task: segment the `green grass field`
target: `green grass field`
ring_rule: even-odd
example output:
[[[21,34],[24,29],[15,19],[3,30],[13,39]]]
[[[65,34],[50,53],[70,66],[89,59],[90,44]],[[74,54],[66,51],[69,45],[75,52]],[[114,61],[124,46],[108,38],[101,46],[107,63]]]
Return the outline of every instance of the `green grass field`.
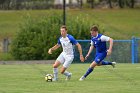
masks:
[[[44,77],[44,72],[51,73],[52,73],[52,65],[48,64],[36,64],[34,65],[0,65],[0,93],[139,93],[140,91],[140,64],[117,64],[117,67],[113,69],[111,66],[107,66],[97,67],[96,68],[92,74],[84,81],[81,82],[77,80],[84,74],[87,69],[89,65],[90,64],[72,64],[70,68],[67,70],[72,71],[73,75],[70,81],[64,81],[65,77],[63,75],[59,75],[59,81],[57,82],[45,82]]]

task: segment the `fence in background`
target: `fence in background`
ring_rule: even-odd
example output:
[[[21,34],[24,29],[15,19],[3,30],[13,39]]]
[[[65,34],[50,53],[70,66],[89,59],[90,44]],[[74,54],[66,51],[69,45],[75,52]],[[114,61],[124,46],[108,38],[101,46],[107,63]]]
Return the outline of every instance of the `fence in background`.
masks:
[[[9,49],[10,41],[8,38],[4,38],[2,42],[0,42],[0,54],[1,52],[4,53],[8,53]]]
[[[136,63],[140,63],[140,38],[131,37],[133,38],[129,40],[114,40],[113,50],[111,55],[106,57],[106,59],[104,60],[111,61],[116,61],[118,63],[132,63],[132,64]],[[0,52],[3,53],[7,53],[9,52],[9,48],[10,42],[8,38],[5,38],[0,44]],[[89,49],[90,45],[90,40],[79,40],[78,41],[81,45],[83,50],[83,54],[85,57]],[[79,58],[79,54],[77,48],[75,48],[75,57],[74,62],[80,62]],[[90,56],[86,62],[92,62],[94,58],[95,53],[95,49],[94,49]]]
[[[132,63],[132,64],[140,62],[140,58],[139,60],[140,54],[140,38],[131,37],[133,38],[130,40],[114,40],[113,51],[111,55],[105,58],[107,59],[104,60],[110,61],[114,61],[118,63]],[[78,41],[81,45],[83,49],[83,54],[85,57],[89,49],[90,45],[90,40],[78,40]],[[86,62],[92,62],[94,58],[95,52],[95,51],[94,49],[90,56]],[[80,62],[79,58],[79,54],[76,48],[75,50],[75,57],[74,62]]]

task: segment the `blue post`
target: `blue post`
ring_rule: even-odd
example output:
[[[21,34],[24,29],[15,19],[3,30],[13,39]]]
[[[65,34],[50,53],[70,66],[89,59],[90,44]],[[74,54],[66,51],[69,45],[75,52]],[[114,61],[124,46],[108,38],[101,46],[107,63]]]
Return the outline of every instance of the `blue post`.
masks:
[[[138,63],[138,39],[136,37],[135,42],[135,63]]]
[[[135,37],[132,37],[132,39],[131,50],[132,62],[133,65],[135,62]]]

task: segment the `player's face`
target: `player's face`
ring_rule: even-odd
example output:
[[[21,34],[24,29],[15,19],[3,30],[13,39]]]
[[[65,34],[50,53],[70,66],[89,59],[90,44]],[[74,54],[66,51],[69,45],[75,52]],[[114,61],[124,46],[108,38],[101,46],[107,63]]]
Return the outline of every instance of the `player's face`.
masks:
[[[67,33],[67,31],[63,28],[60,29],[61,35],[63,37],[65,37]]]
[[[90,31],[91,35],[91,36],[96,37],[98,33],[97,31]]]

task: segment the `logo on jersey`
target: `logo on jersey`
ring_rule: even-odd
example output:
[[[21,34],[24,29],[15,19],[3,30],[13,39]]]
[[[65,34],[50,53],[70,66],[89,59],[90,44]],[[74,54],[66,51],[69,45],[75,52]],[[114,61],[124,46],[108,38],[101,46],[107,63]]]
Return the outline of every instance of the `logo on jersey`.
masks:
[[[97,59],[98,62],[100,62],[100,59]]]

